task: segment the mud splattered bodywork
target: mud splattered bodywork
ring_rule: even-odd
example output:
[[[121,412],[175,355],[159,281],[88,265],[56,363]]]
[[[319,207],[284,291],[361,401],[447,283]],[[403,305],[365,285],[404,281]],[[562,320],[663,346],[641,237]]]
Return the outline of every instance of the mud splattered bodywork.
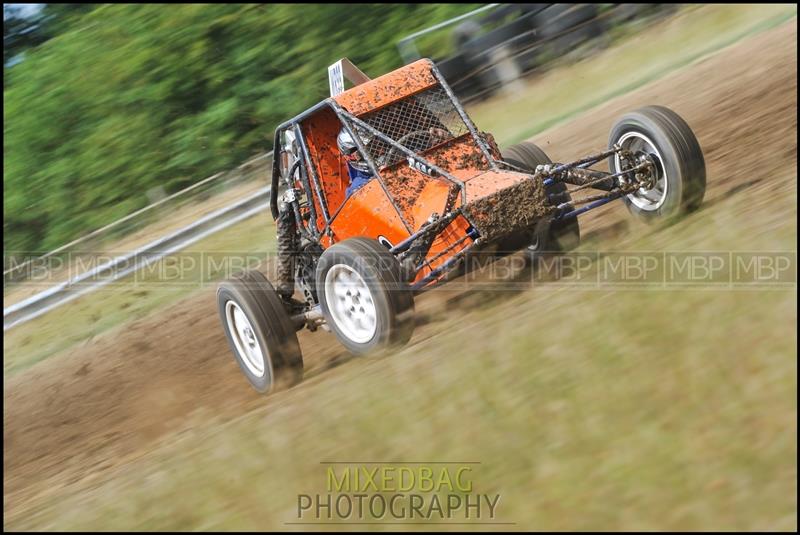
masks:
[[[594,178],[583,169],[613,154],[625,152],[617,149],[575,162],[540,170],[523,169],[503,160],[492,135],[478,131],[430,60],[421,60],[382,76],[365,82],[324,101],[277,128],[275,154],[282,152],[281,135],[291,129],[299,140],[295,167],[274,165],[271,209],[275,218],[279,217],[278,190],[280,178],[288,189],[295,192],[284,204],[295,213],[300,234],[323,249],[348,238],[362,236],[377,239],[402,260],[407,259],[409,279],[417,289],[436,282],[469,249],[517,235],[530,235],[541,220],[573,216],[568,205],[552,205],[545,189],[555,182]],[[373,178],[366,185],[348,194],[348,163],[337,148],[336,137],[341,130],[350,133]],[[604,185],[617,186],[617,177],[605,174]],[[641,171],[646,162],[638,162],[625,172]],[[618,189],[607,194],[609,200],[626,192]]]
[[[432,68],[433,64],[428,60],[423,59],[357,86],[333,98],[338,104],[351,113],[360,116],[373,112],[404,98],[439,84]]]
[[[463,213],[486,241],[492,241],[518,233],[530,232],[541,218],[552,215],[556,208],[547,205],[541,179],[537,180],[525,175],[514,176],[518,173],[487,173],[474,178],[467,183],[468,199],[472,199],[463,208]],[[498,190],[493,188],[499,181],[501,186]],[[507,184],[517,179],[515,183]],[[480,187],[476,182],[480,181]]]

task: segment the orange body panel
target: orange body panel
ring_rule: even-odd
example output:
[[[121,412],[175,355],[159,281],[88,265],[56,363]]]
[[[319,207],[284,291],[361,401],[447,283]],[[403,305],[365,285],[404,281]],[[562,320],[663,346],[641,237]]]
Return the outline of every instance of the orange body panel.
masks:
[[[409,211],[410,216],[413,223],[412,228],[416,231],[421,228],[433,213],[443,214],[448,194],[451,186],[450,183],[443,180],[437,180],[429,179],[417,196]]]
[[[467,203],[470,203],[478,199],[492,194],[498,191],[512,186],[524,180],[528,180],[530,175],[522,173],[510,171],[485,171],[466,179]]]
[[[412,167],[404,160],[379,170],[380,178],[373,179],[346,199],[345,192],[350,182],[346,163],[335,142],[342,125],[332,109],[324,108],[302,121],[301,128],[325,195],[330,216],[336,215],[331,224],[332,237],[324,235],[320,242],[324,248],[351,237],[363,236],[377,239],[382,236],[394,246],[421,228],[434,212],[442,216],[448,196],[456,185],[442,177],[432,177]],[[529,176],[521,173],[492,171],[488,162],[470,134],[466,133],[424,151],[421,156],[465,183],[468,203],[520,182]],[[429,60],[421,60],[344,92],[333,98],[343,107],[355,115],[364,115],[436,85]],[[444,229],[434,241],[427,256],[428,263],[418,274],[415,280],[420,280],[473,242],[471,237],[461,242],[471,225],[463,216],[459,216]],[[313,190],[308,196],[314,199],[318,216],[316,223],[318,229],[324,229],[324,220],[316,194]],[[500,158],[500,153],[491,135],[484,134],[493,157]],[[459,192],[454,208],[461,205],[462,198]]]
[[[422,59],[413,63],[352,88],[334,97],[337,103],[354,115],[359,115],[376,110],[412,94],[422,91],[437,84],[431,69],[433,63],[427,59]]]
[[[433,183],[442,185],[444,188],[434,188],[442,198],[441,206],[437,210],[441,212],[451,183],[443,178],[433,178],[409,166],[407,162],[403,161],[381,171],[381,175],[403,214],[415,230],[419,229],[432,212],[422,214],[416,207],[419,202],[421,194]],[[466,176],[470,177],[484,169],[489,169],[489,164],[469,135],[465,135],[423,152],[422,156],[435,165],[455,175],[459,171],[466,171]],[[430,191],[426,194],[427,204],[432,202]]]
[[[346,188],[349,183],[349,178],[336,144],[336,138],[341,127],[338,117],[331,109],[323,109],[302,122],[301,128],[306,140],[312,163],[316,168],[326,199],[330,216],[334,213],[344,201]],[[317,228],[321,230],[324,226],[324,220],[319,202],[314,191],[307,193],[313,198],[318,216],[317,223]]]
[[[397,244],[410,235],[399,216],[386,195],[378,180],[372,180],[352,194],[331,225],[334,237],[333,242],[337,242],[352,237],[363,236],[376,239],[381,235],[393,244]],[[322,240],[323,246],[327,248],[332,242],[328,237],[324,236]]]

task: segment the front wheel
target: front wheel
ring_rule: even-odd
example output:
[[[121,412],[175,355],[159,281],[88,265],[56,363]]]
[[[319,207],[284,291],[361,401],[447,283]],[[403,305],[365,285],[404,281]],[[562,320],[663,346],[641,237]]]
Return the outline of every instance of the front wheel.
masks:
[[[297,383],[302,377],[303,361],[295,329],[274,287],[260,271],[247,271],[220,284],[217,293],[218,309],[228,342],[241,369],[252,386],[260,392],[267,393],[279,387]]]
[[[319,259],[317,269],[317,290],[323,314],[327,323],[339,340],[350,352],[360,355],[379,353],[391,347],[403,346],[410,339],[414,325],[414,302],[410,287],[402,280],[399,262],[385,247],[375,240],[359,237],[345,240],[326,249]]]
[[[623,198],[632,214],[648,222],[689,212],[699,207],[705,193],[706,173],[704,158],[698,141],[687,123],[673,111],[661,106],[648,106],[625,115],[613,126],[609,139],[609,147],[617,145],[629,152],[635,158],[648,156],[655,164],[654,174],[649,182]],[[609,158],[609,166],[612,174],[625,170],[631,164],[616,154]]]

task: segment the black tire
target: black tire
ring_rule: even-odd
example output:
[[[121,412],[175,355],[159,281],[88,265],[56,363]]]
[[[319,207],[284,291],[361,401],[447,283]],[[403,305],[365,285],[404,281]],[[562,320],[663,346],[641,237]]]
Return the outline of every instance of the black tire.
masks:
[[[653,202],[651,206],[647,206],[647,201],[639,194],[637,200],[632,200],[629,195],[623,198],[631,213],[642,220],[650,222],[682,215],[698,208],[704,196],[706,185],[706,171],[704,157],[698,141],[688,124],[672,110],[662,106],[647,106],[625,115],[613,126],[609,139],[609,148],[619,142],[627,135],[636,140],[637,133],[649,139],[655,147],[657,154],[652,153],[649,149],[644,151],[653,155],[659,165],[660,176],[664,176],[665,191],[660,202]],[[609,160],[610,172],[618,172],[616,159],[613,155]],[[634,142],[643,147],[650,147],[645,141]]]
[[[637,4],[624,3],[614,5],[612,19],[615,23],[619,23],[646,16],[659,8],[659,6],[652,4]]]
[[[556,221],[549,225],[538,225],[534,237],[533,243],[526,248],[526,254],[533,260],[537,260],[541,254],[552,252],[566,252],[578,246],[580,242],[580,231],[578,219],[573,218],[562,222]],[[533,174],[537,166],[553,163],[540,147],[531,142],[523,142],[503,150],[503,159],[516,166],[527,170]],[[564,182],[556,182],[545,188],[548,198],[553,204],[570,203],[572,199]]]
[[[326,249],[319,259],[317,269],[317,286],[319,299],[326,322],[342,344],[351,352],[358,355],[377,354],[406,344],[412,335],[414,327],[414,302],[412,292],[401,276],[400,263],[378,241],[368,238],[358,237],[345,240]],[[354,298],[349,295],[340,298],[355,312],[366,310],[368,316],[374,318],[374,333],[362,333],[361,339],[348,330],[349,320],[341,316],[347,312],[339,304],[329,301],[336,298],[333,283],[325,284],[329,272],[334,266],[338,270],[331,275],[335,281],[338,273],[356,273],[369,292],[370,301],[362,296],[356,296],[355,304],[349,300]],[[367,301],[372,303],[373,310],[366,306]],[[365,307],[353,309],[364,303]],[[356,299],[366,299],[361,303]]]
[[[579,45],[586,40],[597,35],[596,26],[587,22],[597,17],[597,6],[590,4],[573,5],[567,4],[554,4],[539,13],[534,21],[535,25],[539,28],[544,47],[552,59],[557,59]]]
[[[597,17],[597,6],[592,4],[573,5],[567,4],[554,4],[539,13],[535,22],[537,27],[541,28],[541,34],[543,39],[559,34]]]
[[[253,387],[260,392],[267,393],[299,382],[302,378],[303,362],[296,331],[281,301],[273,286],[260,271],[247,271],[219,284],[217,292],[218,310],[228,342],[241,369]],[[229,320],[235,313],[235,307],[245,315],[250,332],[261,350],[263,373],[258,373],[257,362],[248,358],[237,345],[248,345],[252,349],[254,345],[248,344],[246,333],[243,337],[238,331],[236,323]]]

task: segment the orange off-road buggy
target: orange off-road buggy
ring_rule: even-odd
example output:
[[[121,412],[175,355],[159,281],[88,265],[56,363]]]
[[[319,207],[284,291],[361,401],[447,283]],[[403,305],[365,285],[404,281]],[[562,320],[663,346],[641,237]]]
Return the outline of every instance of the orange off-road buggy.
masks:
[[[554,163],[533,143],[520,143],[501,152],[491,135],[478,131],[431,60],[421,60],[371,80],[344,59],[330,68],[332,96],[276,128],[270,209],[278,230],[277,280],[274,287],[260,271],[249,271],[221,284],[217,293],[222,324],[240,367],[255,388],[266,393],[282,380],[295,381],[302,375],[302,358],[296,333],[304,327],[329,329],[354,354],[368,354],[407,343],[414,327],[414,295],[444,281],[475,252],[524,250],[534,258],[543,251],[562,251],[576,246],[580,238],[577,215],[621,197],[633,214],[647,220],[673,216],[698,207],[705,191],[705,164],[699,144],[687,124],[671,110],[653,105],[623,116],[611,130],[608,150],[567,164]],[[343,132],[355,143],[370,180],[352,192],[349,157],[341,152],[336,140]],[[573,199],[575,190],[596,190],[595,195]],[[344,91],[342,71],[357,85]],[[608,159],[610,173],[590,168]]]

